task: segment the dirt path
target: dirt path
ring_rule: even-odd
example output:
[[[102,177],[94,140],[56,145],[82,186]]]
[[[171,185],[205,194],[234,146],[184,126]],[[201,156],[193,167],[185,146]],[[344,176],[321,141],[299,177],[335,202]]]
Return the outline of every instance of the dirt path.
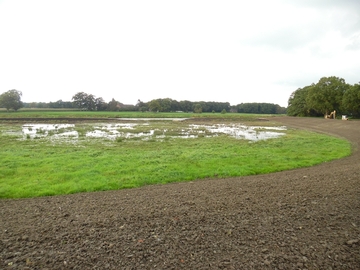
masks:
[[[360,269],[360,153],[359,149],[360,135],[360,122],[335,120],[281,117],[273,119],[290,127],[303,128],[329,133],[346,138],[352,142],[355,150],[353,156],[309,168],[248,177],[201,181],[144,187],[138,189],[80,194],[32,199],[0,200],[0,269]]]

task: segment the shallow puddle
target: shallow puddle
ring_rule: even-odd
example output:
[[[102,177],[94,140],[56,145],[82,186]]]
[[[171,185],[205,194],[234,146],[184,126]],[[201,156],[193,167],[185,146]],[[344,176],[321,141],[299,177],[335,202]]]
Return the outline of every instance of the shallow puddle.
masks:
[[[22,126],[22,132],[24,136],[24,138],[39,138],[52,136],[57,137],[69,137],[69,136],[73,137],[77,137],[78,135],[77,131],[71,129],[75,128],[74,124],[27,124]]]
[[[277,131],[283,131],[287,129],[284,127],[267,127],[249,126],[238,124],[227,125],[221,124],[216,124],[218,125],[206,126],[201,125],[196,127],[204,128],[204,127],[212,133],[215,134],[225,134],[229,135],[238,139],[243,139],[253,141],[263,140],[279,137],[286,134],[282,132],[274,132]],[[273,131],[267,131],[271,129]]]

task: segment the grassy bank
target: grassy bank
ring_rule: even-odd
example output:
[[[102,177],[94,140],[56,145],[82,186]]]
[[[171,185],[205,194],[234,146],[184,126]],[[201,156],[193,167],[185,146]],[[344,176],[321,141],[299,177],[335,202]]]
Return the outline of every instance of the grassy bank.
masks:
[[[2,124],[0,130],[0,198],[9,198],[32,197],[73,193],[138,187],[151,184],[162,184],[180,181],[188,181],[197,179],[252,175],[261,174],[308,166],[350,155],[351,148],[348,142],[340,139],[305,131],[287,130],[286,135],[279,138],[262,141],[252,142],[241,140],[225,135],[210,137],[203,136],[191,139],[182,139],[169,136],[161,140],[150,139],[146,141],[137,138],[112,140],[79,138],[75,142],[50,140],[46,138],[28,139],[20,139],[18,135],[13,135],[5,130],[16,133],[19,129],[19,124]],[[88,127],[81,126],[79,132],[84,132]]]

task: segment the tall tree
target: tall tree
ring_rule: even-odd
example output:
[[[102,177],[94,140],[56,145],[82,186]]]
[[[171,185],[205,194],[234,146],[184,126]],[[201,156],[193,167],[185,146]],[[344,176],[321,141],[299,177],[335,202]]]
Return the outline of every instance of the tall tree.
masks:
[[[95,101],[95,106],[97,111],[105,111],[107,108],[107,104],[102,97],[98,97],[100,98],[96,98]]]
[[[158,99],[158,100],[160,104],[160,110],[158,111],[165,112],[169,112],[171,111],[171,107],[172,101],[170,98],[167,98],[163,99]]]
[[[360,84],[356,84],[352,86],[344,93],[344,94],[342,102],[345,112],[351,114],[355,116],[360,116]]]
[[[181,101],[179,103],[179,108],[181,111],[188,112],[192,111],[192,109],[193,105],[191,101],[185,100]]]
[[[22,92],[14,89],[12,89],[0,95],[0,107],[3,107],[7,109],[8,112],[11,109],[15,111],[23,107],[23,103],[21,100]]]
[[[153,99],[155,100],[151,100],[148,105],[150,111],[157,112],[161,111],[161,105],[158,99]]]
[[[304,88],[300,88],[293,92],[290,97],[288,101],[288,105],[287,114],[291,116],[309,116],[309,112],[310,108],[307,104],[307,96],[310,88],[314,87],[314,84],[313,84],[309,86],[305,86]]]
[[[112,100],[108,103],[107,108],[107,110],[112,111],[119,111],[120,107],[120,102],[116,101],[113,97]]]
[[[148,104],[143,102],[139,99],[138,100],[136,106],[137,110],[144,112],[148,110]]]
[[[73,96],[72,99],[75,105],[79,108],[83,110],[87,110],[91,111],[96,110],[96,99],[94,95],[85,93],[86,92],[79,92]]]
[[[320,113],[325,114],[334,110],[341,113],[341,108],[343,96],[345,92],[349,89],[349,85],[345,81],[344,79],[333,76],[331,77],[324,77],[319,80],[319,82],[309,89],[306,101],[309,107],[315,110]]]

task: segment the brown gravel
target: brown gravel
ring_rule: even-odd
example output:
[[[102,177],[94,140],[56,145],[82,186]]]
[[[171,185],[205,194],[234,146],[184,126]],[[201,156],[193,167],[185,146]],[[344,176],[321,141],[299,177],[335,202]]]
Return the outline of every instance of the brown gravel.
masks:
[[[360,121],[348,121],[302,118],[281,117],[273,119],[290,127],[309,129],[336,135],[347,139],[353,143],[354,152],[350,157],[308,168],[263,175],[151,186],[135,189],[16,200],[0,200],[0,269],[360,269],[360,154],[358,150],[360,138]]]

